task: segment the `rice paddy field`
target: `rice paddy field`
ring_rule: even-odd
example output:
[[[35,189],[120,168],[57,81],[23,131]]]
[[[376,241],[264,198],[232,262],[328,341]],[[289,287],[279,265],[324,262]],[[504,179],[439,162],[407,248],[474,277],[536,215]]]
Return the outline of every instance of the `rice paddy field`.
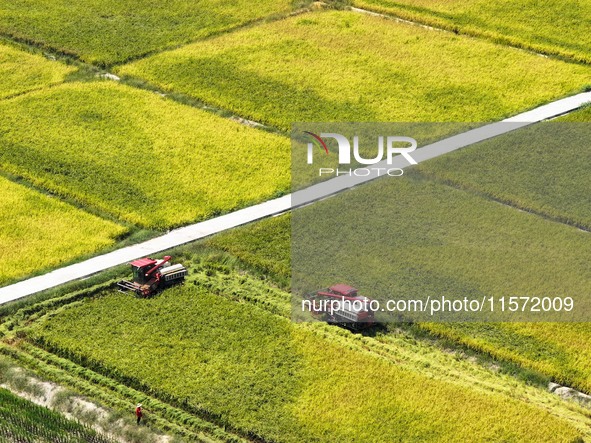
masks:
[[[68,420],[59,414],[15,396],[5,389],[0,389],[0,443],[11,443],[17,441],[21,443],[35,443],[39,442],[50,443],[113,443],[113,441],[80,424],[73,420]]]
[[[591,80],[589,68],[545,58],[487,42],[350,12],[333,11],[307,14],[249,28],[158,54],[118,68],[119,74],[144,80],[165,90],[182,93],[256,121],[288,130],[293,122],[317,121],[403,121],[486,121],[498,119],[585,87]]]
[[[513,2],[509,0],[494,1],[472,0],[462,2],[434,0],[354,0],[353,4],[358,7],[377,12],[383,13],[433,26],[543,53],[555,55],[576,61],[591,62],[591,38],[588,31],[590,24],[591,3],[587,0],[575,1],[560,1],[554,0]]]
[[[0,169],[25,178],[37,186],[138,226],[161,229],[181,225],[263,200],[288,189],[289,183],[289,142],[287,138],[256,130],[201,110],[176,103],[149,92],[110,82],[70,83],[0,103]]]
[[[590,108],[585,108],[568,116],[473,146],[456,153],[424,163],[419,169],[433,179],[467,192],[480,194],[519,209],[535,213],[537,218],[547,218],[555,226],[567,230],[579,230],[583,243],[571,246],[575,255],[580,258],[584,257],[590,229],[589,199],[590,187],[587,178],[590,157],[587,145],[587,124],[590,120]],[[591,375],[588,369],[589,356],[587,345],[591,336],[591,329],[588,323],[560,323],[438,324],[428,323],[424,328],[441,336],[455,340],[477,349],[550,375],[560,382],[591,393]],[[587,272],[582,268],[571,280],[577,278],[589,279]],[[582,290],[579,294],[588,294],[589,290]],[[523,274],[531,278],[531,271]],[[544,254],[547,260],[553,261],[548,255]],[[561,260],[566,256],[560,253]],[[566,285],[559,286],[566,290]]]
[[[30,53],[5,44],[0,44],[0,99],[2,99],[45,87],[62,82],[68,74],[74,71],[74,68],[66,65],[49,60],[39,54]]]
[[[413,299],[457,293],[475,295],[570,295],[584,301],[582,295],[590,292],[591,275],[587,263],[591,257],[591,241],[588,232],[549,220],[431,180],[414,171],[408,171],[402,178],[378,180],[292,213],[292,251],[293,283],[302,284],[294,291],[331,286],[331,281],[350,280],[359,289],[380,292],[374,285],[381,282],[391,285],[382,291],[395,296],[404,294]]]
[[[499,440],[574,441],[580,433],[572,424],[536,406],[523,404],[506,395],[492,392],[484,393],[443,381],[431,379],[374,356],[364,355],[319,335],[310,329],[247,303],[239,303],[206,290],[200,285],[169,290],[157,298],[140,303],[134,298],[115,293],[66,306],[42,320],[28,332],[34,341],[102,373],[113,375],[169,399],[182,398],[187,409],[195,408],[223,418],[234,432],[264,441],[290,442],[309,441],[434,441]],[[457,408],[458,402],[468,408]]]
[[[19,40],[23,40],[59,52],[73,55],[87,62],[102,65],[118,63],[150,53],[190,42],[210,35],[228,30],[258,19],[289,13],[293,7],[289,0],[276,0],[254,3],[242,0],[229,3],[216,0],[193,2],[185,0],[176,0],[160,3],[147,0],[124,2],[105,0],[98,2],[86,0],[73,3],[63,0],[45,0],[32,3],[27,0],[4,1],[0,5],[0,33]]]
[[[63,264],[96,252],[114,244],[118,237],[126,233],[128,228],[90,214],[50,196],[0,177],[0,242],[1,246],[0,251],[0,285],[42,270]]]
[[[547,392],[550,380],[591,394],[591,329],[580,311],[576,322],[388,323],[357,334],[322,322],[293,322],[290,290],[297,293],[347,280],[365,293],[385,281],[384,292],[411,298],[446,295],[495,296],[533,293],[571,295],[585,302],[591,288],[589,119],[590,106],[551,122],[540,123],[406,169],[403,177],[371,183],[284,215],[262,220],[168,252],[190,271],[185,283],[144,300],[114,290],[115,281],[129,277],[123,266],[4,307],[0,316],[0,352],[13,363],[126,415],[143,402],[151,426],[176,438],[212,443],[387,442],[577,442],[591,439],[589,407]],[[495,121],[591,88],[589,2],[523,1],[355,0],[350,4],[393,17],[387,18],[350,10],[348,2],[209,0],[127,1],[0,0],[0,287],[194,222],[213,218],[291,192],[289,131],[294,122],[448,122],[453,132],[478,122]],[[101,435],[0,390],[0,443],[106,441]],[[389,238],[370,236],[369,212]],[[375,204],[379,192],[395,204]],[[448,132],[420,134],[430,141]]]
[[[491,198],[521,209],[534,212],[546,217],[588,230],[591,229],[591,185],[586,175],[591,167],[591,158],[587,145],[589,138],[588,109],[571,114],[567,117],[516,131],[469,147],[458,152],[429,161],[420,166],[421,171],[456,187],[487,195]]]

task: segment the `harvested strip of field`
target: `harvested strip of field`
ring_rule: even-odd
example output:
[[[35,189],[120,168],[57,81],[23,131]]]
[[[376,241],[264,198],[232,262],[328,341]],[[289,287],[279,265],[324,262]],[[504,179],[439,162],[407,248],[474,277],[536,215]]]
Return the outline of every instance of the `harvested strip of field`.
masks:
[[[251,119],[288,130],[292,122],[317,121],[486,121],[506,116],[580,89],[590,82],[591,70],[586,67],[567,64],[490,43],[355,13],[333,11],[312,13],[235,32],[160,54],[119,68],[119,74],[141,78],[164,89],[183,93]]]
[[[93,253],[113,244],[116,237],[125,233],[126,228],[85,212],[51,197],[27,188],[0,177],[0,246],[0,286],[8,281],[21,278],[35,272],[58,266],[81,256]]]
[[[276,442],[324,441],[351,442],[505,440],[572,441],[578,433],[563,421],[530,405],[526,405],[499,394],[479,392],[401,369],[389,362],[329,343],[307,329],[248,304],[232,302],[222,297],[208,294],[202,287],[189,285],[168,290],[151,300],[141,300],[115,292],[63,308],[38,324],[30,333],[61,354],[77,359],[130,383],[141,383],[147,388],[186,402],[186,407],[207,411],[241,432]]]
[[[38,54],[34,54],[22,51],[10,46],[0,44],[0,99],[12,96],[53,84],[60,83],[68,73],[72,72],[75,68],[51,61]]]
[[[104,81],[93,83],[71,83],[0,103],[0,167],[16,175],[20,175],[39,186],[135,224],[152,228],[166,228],[205,218],[263,200],[278,192],[287,190],[289,185],[289,139],[247,127],[204,111],[182,105],[148,92],[110,82]]]
[[[124,61],[157,50],[186,43],[219,32],[231,29],[247,22],[272,15],[289,13],[292,9],[292,2],[288,0],[274,0],[254,3],[246,0],[237,0],[230,2],[215,0],[190,1],[186,0],[172,0],[162,3],[145,0],[127,1],[103,0],[99,2],[88,0],[73,2],[65,0],[39,0],[32,6],[29,0],[1,0],[0,5],[0,33],[80,57],[84,61],[106,65]]]
[[[591,64],[591,35],[589,31],[591,11],[591,0],[563,1],[549,0],[516,2],[509,0],[492,1],[482,0],[454,1],[428,0],[352,0],[355,6],[454,31],[487,38],[499,42],[529,49],[548,54],[554,54]]]

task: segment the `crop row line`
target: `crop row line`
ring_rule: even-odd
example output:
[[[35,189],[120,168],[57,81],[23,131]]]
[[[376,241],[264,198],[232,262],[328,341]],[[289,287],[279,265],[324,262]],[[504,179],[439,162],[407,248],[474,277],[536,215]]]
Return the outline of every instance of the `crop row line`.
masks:
[[[533,215],[552,222],[578,229],[591,234],[591,230],[589,226],[579,223],[573,221],[567,217],[555,216],[545,212],[537,210],[527,206],[519,204],[513,200],[501,198],[491,193],[479,190],[469,185],[452,179],[440,177],[436,172],[427,172],[419,169],[418,174],[430,180],[445,186],[464,192],[468,192],[479,197],[522,212],[526,212]]]
[[[72,388],[109,406],[122,411],[129,411],[133,404],[140,402],[145,406],[149,420],[158,429],[189,437],[194,441],[205,443],[247,443],[252,440],[233,434],[227,430],[197,416],[171,405],[141,391],[131,388],[88,368],[79,365],[68,359],[59,356],[26,342],[20,342],[17,347],[13,345],[0,344],[0,352],[28,368],[33,370],[43,376]]]
[[[377,12],[358,7],[350,7],[351,11],[383,18],[436,31],[452,33],[491,42],[500,45],[520,50],[539,56],[559,60],[568,63],[582,64],[587,65],[591,63],[591,57],[578,56],[559,49],[547,46],[533,44],[498,33],[484,31],[480,31],[475,29],[462,29],[461,27],[446,23],[438,20],[434,17],[429,17],[428,13],[420,14],[413,14],[410,8],[399,5],[396,5],[396,12],[390,10],[386,13]]]

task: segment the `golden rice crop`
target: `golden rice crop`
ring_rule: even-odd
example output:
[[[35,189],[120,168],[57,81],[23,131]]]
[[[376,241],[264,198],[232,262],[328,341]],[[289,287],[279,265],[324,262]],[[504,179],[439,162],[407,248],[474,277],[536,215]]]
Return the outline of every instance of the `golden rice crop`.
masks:
[[[48,60],[39,54],[34,54],[17,49],[11,46],[0,44],[0,98],[5,98],[36,89],[63,81],[67,74],[73,72],[75,68],[53,61]]]
[[[0,177],[0,252],[0,285],[38,271],[57,266],[81,256],[95,252],[114,243],[115,238],[127,231],[124,227],[90,214],[54,198],[40,193]]]
[[[205,111],[182,105],[152,93],[106,81],[91,83],[70,83],[0,103],[0,167],[16,175],[21,175],[39,186],[138,225],[154,228],[165,228],[194,221],[261,201],[289,187],[289,139],[248,127]]]
[[[143,79],[164,89],[183,93],[249,118],[288,130],[293,122],[370,121],[486,121],[506,116],[580,89],[589,84],[591,71],[588,67],[565,63],[483,41],[346,11],[310,13],[241,30],[165,52],[118,68],[120,74]]]

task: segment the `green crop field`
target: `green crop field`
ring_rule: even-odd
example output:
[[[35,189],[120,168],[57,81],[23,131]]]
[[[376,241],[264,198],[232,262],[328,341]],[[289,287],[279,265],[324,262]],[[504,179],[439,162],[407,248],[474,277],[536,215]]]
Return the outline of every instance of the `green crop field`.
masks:
[[[5,389],[0,389],[0,443],[111,443],[112,441],[98,434],[91,429],[72,420],[68,420],[59,414],[15,396]]]
[[[57,266],[81,256],[96,252],[114,243],[116,238],[125,233],[127,229],[114,223],[99,218],[49,196],[40,193],[0,177],[0,246],[0,286],[11,280],[24,277],[34,272]]]
[[[254,120],[288,130],[292,122],[316,121],[487,121],[505,116],[580,89],[591,82],[591,69],[544,58],[490,43],[355,13],[334,11],[308,14],[243,30],[160,54],[121,67],[116,71],[123,75],[141,78],[166,90],[181,92]]]
[[[74,68],[49,60],[38,54],[28,53],[7,45],[0,44],[0,99],[16,95],[63,81],[67,74],[73,72]]]
[[[570,296],[583,302],[583,294],[591,293],[591,239],[587,232],[508,207],[470,193],[431,181],[414,171],[409,171],[401,178],[379,180],[292,213],[292,223],[297,217],[292,240],[297,246],[293,289],[302,291],[325,287],[342,280],[353,282],[356,287],[398,298],[418,299],[461,296],[475,297],[532,296]],[[392,196],[388,205],[378,196]],[[579,305],[577,312],[583,315],[585,307]],[[376,282],[381,282],[380,290],[376,289]],[[337,212],[341,221],[334,221]],[[371,218],[363,215],[372,212]]]
[[[99,1],[83,0],[72,3],[65,0],[48,0],[36,1],[33,6],[29,0],[1,0],[0,5],[0,33],[79,57],[85,61],[101,64],[110,64],[127,60],[147,53],[182,44],[219,32],[225,31],[254,20],[277,14],[288,14],[292,9],[292,2],[288,0],[276,0],[252,3],[244,0],[229,2],[217,0],[206,0],[195,2],[184,0],[173,0],[162,3],[146,0],[127,2],[108,0]]]
[[[419,169],[434,177],[459,187],[485,194],[505,203],[587,229],[591,229],[591,183],[588,179],[588,172],[591,168],[591,159],[588,141],[591,136],[590,124],[583,122],[589,115],[589,110],[572,114],[567,120],[556,120],[513,132],[421,164]]]
[[[435,218],[419,226],[441,226],[439,235],[432,239],[432,243],[442,248],[441,238],[448,237],[449,259],[436,262],[431,249],[412,247],[408,255],[408,263],[424,262],[426,258],[434,263],[419,270],[415,268],[408,281],[401,280],[399,285],[408,289],[416,285],[421,289],[431,286],[433,294],[451,287],[450,292],[464,293],[475,290],[471,282],[489,279],[487,288],[495,288],[502,294],[512,283],[503,280],[507,269],[521,262],[523,270],[515,269],[516,279],[525,278],[524,284],[530,291],[533,286],[528,286],[535,280],[542,282],[551,274],[551,283],[545,282],[542,286],[555,285],[554,290],[567,290],[568,284],[556,277],[553,270],[543,268],[556,266],[566,272],[561,263],[577,264],[577,270],[567,279],[584,284],[589,281],[586,265],[589,256],[588,235],[572,228],[547,221],[533,215],[528,215],[446,186],[429,183],[438,193],[426,193],[411,213],[407,205],[403,215],[417,224],[416,214],[423,207],[434,208]],[[591,329],[587,323],[468,323],[460,324],[422,323],[420,327],[430,332],[506,361],[513,362],[546,375],[558,382],[591,393],[591,378],[588,368],[591,357],[588,344],[591,339]],[[252,267],[274,275],[278,281],[288,281],[290,276],[290,216],[282,216],[218,235],[207,242],[211,247],[222,248],[235,255]],[[453,267],[455,262],[465,277],[450,279],[448,273],[431,278],[431,269],[440,264]],[[400,233],[394,230],[392,235],[402,238],[421,236],[416,230],[400,228]],[[475,251],[471,259],[456,262],[461,251],[468,253],[471,248]],[[570,120],[583,120],[588,111],[571,115]],[[473,262],[474,267],[481,266],[481,270],[465,273],[465,268]],[[422,189],[414,189],[405,199],[413,200]],[[484,243],[480,233],[486,233],[492,240]],[[396,195],[405,196],[411,191],[410,187]],[[574,242],[564,240],[565,231],[568,237],[577,238]],[[481,273],[485,269],[495,269],[496,273]],[[442,225],[442,213],[450,216]],[[515,232],[522,232],[522,239],[518,241]],[[455,239],[461,236],[465,238],[458,245]],[[502,212],[497,218],[489,218],[498,211]],[[470,224],[465,220],[478,214]],[[520,251],[525,243],[530,243],[526,250]],[[555,241],[550,237],[562,232]],[[450,212],[450,206],[456,206],[456,211]],[[552,255],[542,251],[546,246]],[[474,261],[479,253],[485,256]],[[430,166],[431,160],[420,167]],[[514,231],[508,237],[506,230]],[[518,249],[512,250],[515,245],[520,245]],[[261,248],[266,253],[259,255]],[[462,211],[466,215],[457,217]],[[429,211],[423,215],[429,217]]]
[[[214,236],[206,241],[206,245],[212,248],[221,249],[240,259],[243,263],[257,271],[271,276],[285,288],[289,287],[289,281],[291,273],[290,262],[290,215],[282,215],[255,223]]]
[[[509,134],[421,164],[419,169],[433,178],[444,181],[460,188],[481,193],[509,204],[565,223],[583,227],[588,231],[591,227],[591,189],[587,175],[591,165],[588,147],[588,123],[591,119],[591,108],[586,108],[559,119]],[[491,324],[429,324],[421,326],[430,331],[503,359],[512,361],[550,376],[557,381],[591,393],[591,375],[588,369],[591,357],[587,346],[591,337],[591,329],[587,323],[549,323],[531,324],[527,323]],[[588,260],[586,242],[578,246],[573,244],[573,259],[579,256],[583,263]],[[580,268],[578,275],[574,275],[569,279],[588,279],[588,272]],[[557,257],[568,255],[561,251]],[[531,278],[531,272],[526,272],[527,278]]]
[[[587,0],[568,1],[548,0],[529,0],[516,2],[509,0],[488,1],[484,0],[452,1],[432,0],[353,0],[353,4],[358,7],[399,17],[454,31],[491,39],[496,41],[545,53],[571,58],[578,61],[591,62],[591,35],[589,31],[591,11],[591,2]]]
[[[63,355],[82,360],[92,367],[148,389],[183,399],[188,408],[198,407],[223,418],[235,430],[266,441],[287,442],[316,441],[330,442],[453,441],[503,441],[508,440],[573,441],[579,433],[565,422],[547,412],[497,393],[484,393],[402,369],[391,362],[358,353],[342,345],[325,340],[310,327],[293,324],[286,319],[253,306],[210,294],[201,286],[188,285],[172,289],[151,300],[141,300],[114,292],[65,307],[36,324],[29,332],[35,340]]]
[[[289,188],[289,139],[245,126],[204,111],[176,103],[149,92],[105,81],[91,83],[70,83],[0,103],[0,168],[26,178],[37,185],[57,194],[69,197],[80,203],[144,227],[163,228],[187,223],[263,200]]]

